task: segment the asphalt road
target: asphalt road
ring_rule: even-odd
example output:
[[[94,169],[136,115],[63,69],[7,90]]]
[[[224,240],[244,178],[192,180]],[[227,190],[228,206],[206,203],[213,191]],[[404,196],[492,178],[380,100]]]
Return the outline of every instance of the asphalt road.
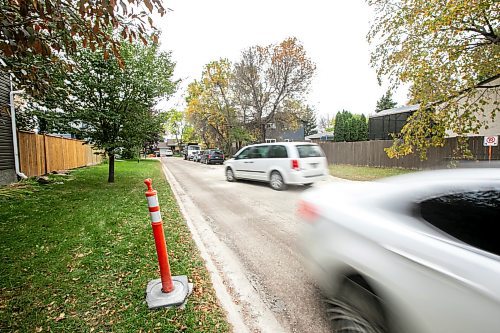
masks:
[[[280,192],[272,190],[268,184],[242,181],[230,183],[225,180],[224,167],[220,165],[207,165],[170,157],[162,159],[165,165],[194,204],[201,212],[207,224],[221,242],[234,254],[251,284],[264,305],[271,311],[284,332],[332,332],[326,314],[322,296],[304,268],[303,261],[298,245],[302,222],[296,216],[296,207],[300,194],[306,189],[302,187],[291,187],[287,190]]]

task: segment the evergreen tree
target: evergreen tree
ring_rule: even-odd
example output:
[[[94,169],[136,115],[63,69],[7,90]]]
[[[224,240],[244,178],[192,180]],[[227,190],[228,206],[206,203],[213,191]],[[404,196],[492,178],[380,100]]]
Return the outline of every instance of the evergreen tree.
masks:
[[[368,139],[368,122],[364,114],[361,114],[360,119],[360,126],[359,141],[367,141]]]
[[[307,136],[312,135],[318,133],[317,126],[317,120],[315,111],[309,106],[307,106],[305,110],[303,121],[304,125],[304,135]]]
[[[388,90],[385,95],[382,96],[380,100],[377,101],[375,112],[379,113],[378,112],[396,107],[397,103],[396,102],[392,100],[392,93]]]

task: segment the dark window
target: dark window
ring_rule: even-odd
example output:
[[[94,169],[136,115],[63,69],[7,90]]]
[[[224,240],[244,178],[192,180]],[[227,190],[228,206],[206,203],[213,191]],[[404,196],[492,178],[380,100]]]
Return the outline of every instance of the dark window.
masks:
[[[495,254],[500,256],[500,191],[479,191],[451,194],[427,200],[420,203],[421,214],[424,219],[435,227],[459,240],[478,248]]]
[[[323,156],[321,149],[316,145],[298,145],[297,148],[299,155],[300,158],[316,157],[320,157]]]
[[[271,158],[287,158],[288,156],[287,151],[285,146],[277,145],[273,145],[271,146],[270,147],[268,157]]]
[[[255,146],[257,147],[252,147],[250,152],[248,156],[248,158],[267,158],[268,156],[268,154],[269,146]]]
[[[236,159],[247,159],[250,157],[248,156],[252,148],[253,147],[249,147],[249,148],[244,149],[241,153],[236,156]]]

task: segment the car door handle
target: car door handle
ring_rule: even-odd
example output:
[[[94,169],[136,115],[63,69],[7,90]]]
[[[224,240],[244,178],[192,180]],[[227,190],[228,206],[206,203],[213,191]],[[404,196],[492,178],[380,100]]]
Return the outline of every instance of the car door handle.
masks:
[[[255,162],[248,161],[243,162],[246,163],[253,163]]]

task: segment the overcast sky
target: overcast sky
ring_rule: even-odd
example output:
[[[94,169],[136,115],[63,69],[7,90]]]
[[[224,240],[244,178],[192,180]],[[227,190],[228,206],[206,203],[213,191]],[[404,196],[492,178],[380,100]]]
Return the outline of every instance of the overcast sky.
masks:
[[[176,63],[175,77],[182,79],[181,92],[183,93],[188,83],[200,78],[204,65],[219,58],[227,58],[233,62],[239,59],[241,51],[250,46],[277,43],[288,37],[297,37],[303,44],[308,55],[317,65],[317,71],[313,81],[308,101],[320,114],[332,114],[343,109],[356,113],[372,114],[377,101],[385,92],[386,86],[379,87],[375,72],[369,65],[370,47],[365,39],[373,17],[372,12],[364,0],[327,1],[323,0],[300,1],[296,0],[171,0],[164,3],[171,9],[165,17],[156,21],[162,31],[161,42],[163,49],[170,50]],[[184,97],[179,94],[172,98],[166,107],[176,107],[180,109],[184,108]],[[406,104],[406,92],[400,91],[395,94],[394,98],[398,104]]]

